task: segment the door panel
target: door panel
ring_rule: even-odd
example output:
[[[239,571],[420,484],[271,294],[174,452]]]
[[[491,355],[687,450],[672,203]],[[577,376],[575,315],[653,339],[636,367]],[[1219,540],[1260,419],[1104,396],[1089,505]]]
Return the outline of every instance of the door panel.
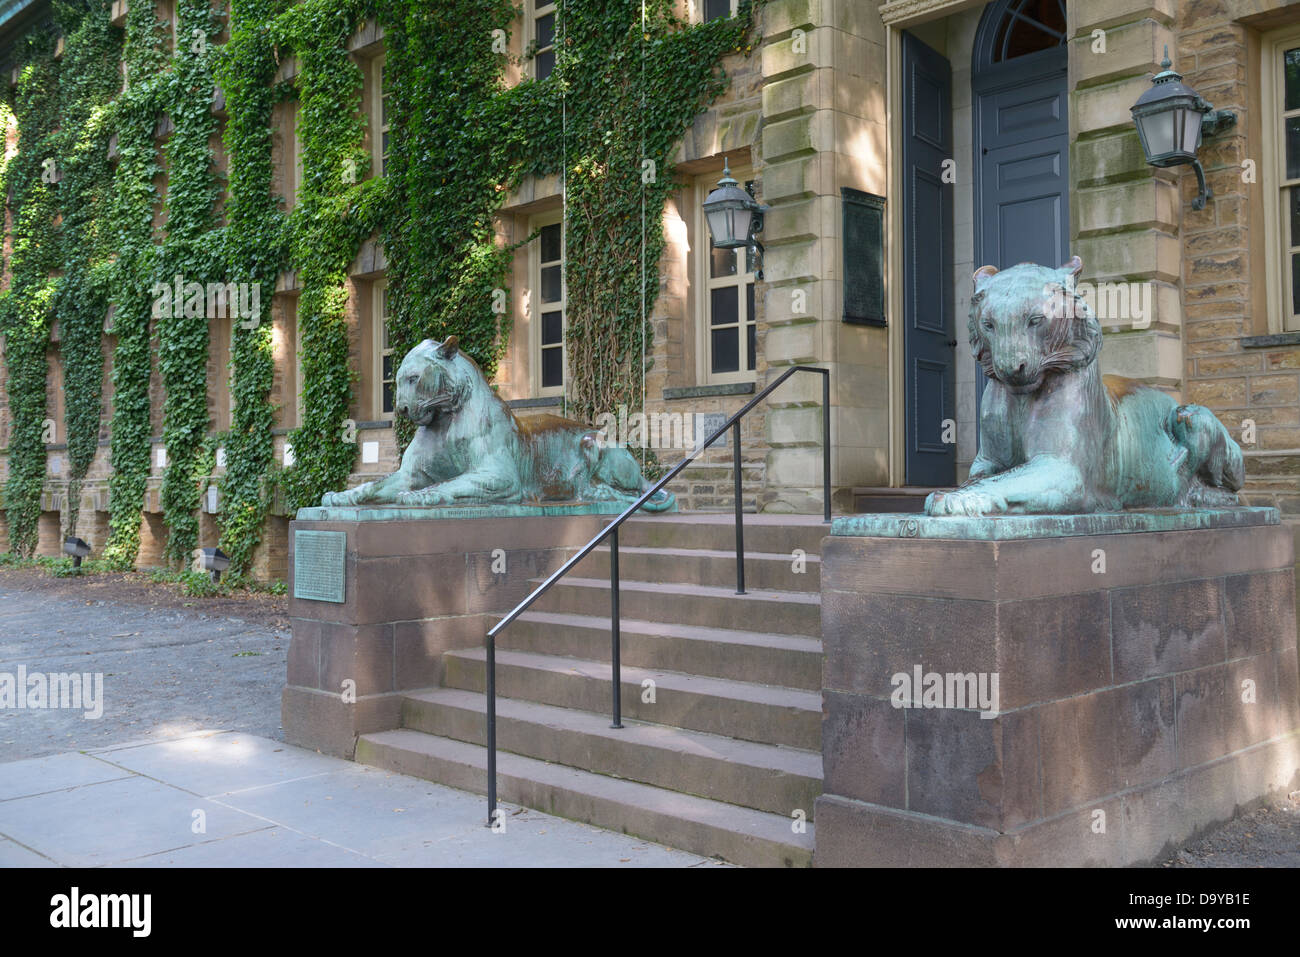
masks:
[[[1026,261],[1056,267],[1069,259],[1069,151],[1066,49],[1062,47],[990,67],[973,76],[976,173],[974,204],[976,266],[991,264],[1002,270]],[[976,384],[977,411],[981,405],[986,378],[977,369]]]
[[[955,445],[943,443],[944,419],[955,419],[955,357],[953,343],[953,185],[943,182],[944,161],[952,158],[951,71],[947,60],[906,31],[902,36],[903,109],[903,178],[905,426],[905,481],[907,485],[946,486],[955,482]]]
[[[979,265],[991,264],[1004,269],[1026,260],[1056,267],[1068,259],[1068,119],[1064,73],[1047,84],[1041,76],[1022,79],[1010,87],[983,92],[977,98],[977,119],[979,134],[980,195],[977,201],[979,235]]]

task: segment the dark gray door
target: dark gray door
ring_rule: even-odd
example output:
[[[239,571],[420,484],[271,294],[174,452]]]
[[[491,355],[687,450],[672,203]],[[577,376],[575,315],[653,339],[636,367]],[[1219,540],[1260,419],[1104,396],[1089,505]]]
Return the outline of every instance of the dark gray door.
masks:
[[[1065,5],[1063,0],[997,0],[985,9],[972,52],[972,88],[975,166],[974,211],[975,266],[992,265],[1002,269],[1027,261],[1057,267],[1069,259],[1068,91]],[[977,410],[981,404],[986,378],[976,370]]]
[[[955,444],[944,441],[945,420],[955,420],[955,386],[953,252],[953,175],[946,175],[945,161],[952,159],[951,69],[946,59],[906,31],[902,36],[903,108],[903,238],[905,402],[905,482],[912,486],[945,486],[955,483]]]
[[[1056,267],[1068,260],[1068,109],[1066,72],[1010,79],[1010,84],[976,93],[976,138],[979,167],[975,221],[977,225],[977,265],[991,264],[1001,269],[1026,261]]]

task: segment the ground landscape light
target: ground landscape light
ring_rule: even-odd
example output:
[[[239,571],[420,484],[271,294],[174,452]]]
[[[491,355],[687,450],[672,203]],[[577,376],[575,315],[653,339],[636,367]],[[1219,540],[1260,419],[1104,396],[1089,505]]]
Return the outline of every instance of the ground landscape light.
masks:
[[[757,252],[759,264],[756,270],[756,278],[762,279],[761,260],[763,247],[755,238],[756,234],[762,231],[764,214],[770,207],[758,203],[730,174],[729,163],[724,159],[724,170],[722,178],[704,201],[702,205],[714,247],[722,249],[754,248]]]
[[[1204,170],[1196,156],[1204,135],[1213,135],[1234,125],[1237,119],[1235,112],[1215,109],[1195,91],[1183,84],[1181,75],[1173,70],[1166,45],[1161,72],[1153,76],[1152,86],[1141,95],[1131,111],[1148,165],[1164,168],[1179,165],[1192,165],[1199,185],[1199,194],[1192,202],[1193,209],[1202,210],[1213,194],[1206,183]]]
[[[219,582],[221,572],[227,569],[229,564],[229,558],[219,548],[205,548],[200,550],[200,559],[203,569],[210,572],[212,581]]]
[[[73,560],[73,564],[75,568],[80,568],[83,559],[89,555],[92,547],[86,542],[79,538],[70,536],[65,538],[63,545],[63,550],[65,554],[72,556]]]

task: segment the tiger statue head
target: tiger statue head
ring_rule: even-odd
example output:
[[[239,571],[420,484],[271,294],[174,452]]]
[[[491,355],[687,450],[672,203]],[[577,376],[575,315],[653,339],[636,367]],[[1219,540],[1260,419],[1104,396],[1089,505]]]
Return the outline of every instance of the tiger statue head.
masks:
[[[458,339],[454,334],[441,343],[426,339],[410,351],[401,362],[395,377],[395,414],[408,419],[417,425],[427,426],[444,417],[452,417],[466,404],[476,384],[483,383],[483,376],[477,365],[459,349]]]
[[[987,264],[973,274],[975,290],[971,298],[968,331],[971,354],[989,376],[1017,395],[1038,391],[1048,374],[1081,370],[1095,361],[1102,343],[1102,329],[1086,299],[1076,291],[1077,277],[1083,265],[1078,255],[1057,269],[1024,263],[1001,271]]]

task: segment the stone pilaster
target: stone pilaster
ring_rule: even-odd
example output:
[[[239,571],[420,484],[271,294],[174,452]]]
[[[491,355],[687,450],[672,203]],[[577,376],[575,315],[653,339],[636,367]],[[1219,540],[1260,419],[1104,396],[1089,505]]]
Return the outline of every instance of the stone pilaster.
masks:
[[[1174,0],[1103,0],[1069,5],[1072,198],[1071,203],[1071,245],[1084,262],[1083,280],[1098,284],[1098,314],[1105,332],[1116,339],[1102,354],[1106,371],[1133,377],[1166,389],[1181,389],[1183,374],[1181,339],[1182,309],[1178,288],[1181,275],[1179,231],[1183,204],[1176,171],[1157,171],[1146,164],[1129,109],[1147,87],[1167,44],[1172,55],[1175,50]],[[1123,295],[1108,295],[1106,283],[1150,284],[1150,315],[1138,317],[1132,290],[1125,284]]]
[[[771,381],[792,363],[828,364],[832,374],[832,494],[845,505],[854,485],[888,484],[888,376],[886,331],[843,324],[840,188],[846,186],[885,195],[886,177],[885,31],[874,4],[839,0],[775,0],[764,7],[762,175],[764,200],[773,207],[766,220],[765,367],[761,381]],[[820,381],[811,376],[799,376],[785,384],[770,404],[764,509],[777,511],[815,511],[821,507]]]

